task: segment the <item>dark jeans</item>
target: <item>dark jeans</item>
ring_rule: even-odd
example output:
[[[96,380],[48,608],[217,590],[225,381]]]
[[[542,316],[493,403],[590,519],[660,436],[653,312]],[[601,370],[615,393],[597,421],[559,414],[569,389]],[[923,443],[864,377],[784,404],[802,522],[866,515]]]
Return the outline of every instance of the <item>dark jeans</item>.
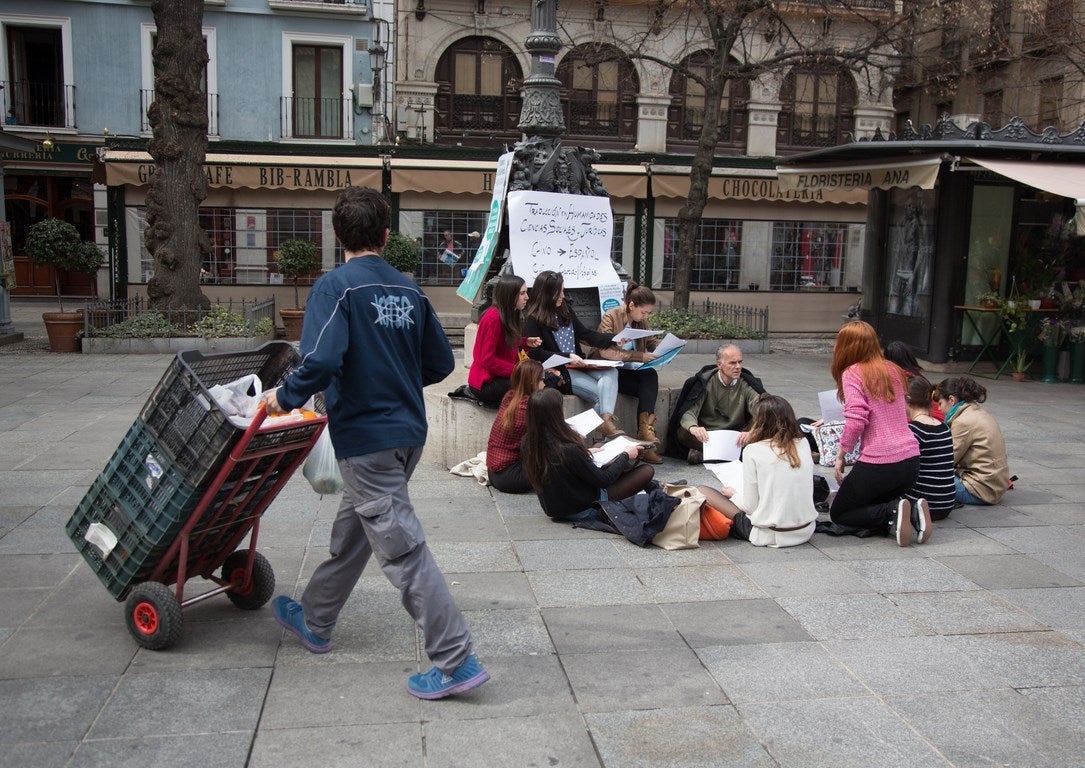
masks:
[[[618,374],[618,392],[638,398],[638,408],[637,413],[654,413],[658,392],[658,373],[653,369],[639,371],[635,370],[619,369]]]
[[[729,536],[731,538],[739,539],[749,541],[750,535],[752,531],[752,525],[748,517],[745,512],[738,512],[732,519],[732,524]]]
[[[510,379],[504,378],[493,378],[484,383],[481,389],[469,388],[479,400],[488,403],[499,404],[510,387]]]
[[[488,476],[491,484],[498,490],[504,493],[515,494],[529,493],[533,488],[527,479],[521,462],[518,461],[499,471],[489,471]]]
[[[919,456],[890,464],[876,464],[857,462],[846,476],[833,502],[830,512],[831,521],[846,527],[886,531],[894,515],[898,500],[910,490],[919,472]]]

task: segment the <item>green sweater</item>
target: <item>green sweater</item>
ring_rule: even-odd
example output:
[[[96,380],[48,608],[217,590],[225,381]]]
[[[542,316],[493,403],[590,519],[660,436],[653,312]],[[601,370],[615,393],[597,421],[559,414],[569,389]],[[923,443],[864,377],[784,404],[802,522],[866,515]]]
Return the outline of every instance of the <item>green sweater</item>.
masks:
[[[753,405],[759,397],[758,393],[740,378],[732,386],[724,386],[718,373],[709,378],[703,396],[697,400],[683,413],[679,425],[686,430],[698,425],[710,430],[728,429],[741,430],[749,423]]]

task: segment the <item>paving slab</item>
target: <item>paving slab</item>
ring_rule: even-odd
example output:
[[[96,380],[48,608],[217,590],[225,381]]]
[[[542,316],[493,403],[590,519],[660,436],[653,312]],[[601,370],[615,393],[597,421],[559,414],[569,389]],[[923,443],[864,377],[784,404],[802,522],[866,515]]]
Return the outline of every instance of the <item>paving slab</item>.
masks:
[[[1069,726],[1027,697],[1010,688],[992,690],[937,693],[922,696],[889,698],[889,704],[956,766],[963,768],[977,768],[995,765],[1018,765],[1039,768],[1062,768],[1079,763],[1085,750],[1085,731]]]
[[[777,765],[731,706],[710,706],[588,714],[586,718],[594,740],[605,765],[626,766],[633,768],[773,768]]]
[[[575,654],[562,654],[561,662],[576,698],[580,711],[587,713],[679,707],[715,706],[730,703],[694,651],[688,648],[674,648],[662,653],[658,649]]]
[[[831,656],[818,642],[793,642],[789,643],[767,643],[711,647],[698,649],[698,654],[706,667],[732,702],[737,705],[761,701],[779,701],[814,698],[818,699],[861,695],[867,692],[858,679],[839,661]]]
[[[1048,587],[1081,586],[1080,581],[1057,570],[1041,564],[1034,558],[1023,555],[993,555],[989,556],[944,556],[937,558],[939,562],[959,573],[973,583],[983,589],[1021,589],[1033,587]],[[1085,568],[1085,555],[1081,563]]]

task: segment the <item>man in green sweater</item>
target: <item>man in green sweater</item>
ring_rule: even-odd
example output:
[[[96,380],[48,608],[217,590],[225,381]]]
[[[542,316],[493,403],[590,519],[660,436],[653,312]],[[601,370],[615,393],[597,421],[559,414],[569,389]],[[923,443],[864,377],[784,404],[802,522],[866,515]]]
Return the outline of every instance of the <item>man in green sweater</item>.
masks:
[[[716,373],[708,378],[702,392],[686,407],[681,416],[677,432],[678,443],[689,449],[687,458],[690,464],[700,464],[703,460],[702,445],[707,442],[709,430],[737,430],[742,432],[750,419],[753,405],[760,395],[742,379],[743,353],[737,346],[728,345],[718,348],[716,355]],[[739,438],[740,445],[745,442],[745,432]]]

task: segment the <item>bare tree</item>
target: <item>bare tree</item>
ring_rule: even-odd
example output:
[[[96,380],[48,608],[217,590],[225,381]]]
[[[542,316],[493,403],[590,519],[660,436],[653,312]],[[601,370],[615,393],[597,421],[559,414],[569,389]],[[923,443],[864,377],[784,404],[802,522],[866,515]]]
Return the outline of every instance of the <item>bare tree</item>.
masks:
[[[886,95],[894,69],[899,66],[902,41],[914,31],[918,7],[915,1],[901,8],[892,0],[797,0],[789,3],[776,0],[653,0],[639,26],[617,22],[598,38],[600,57],[615,44],[628,55],[698,84],[703,90],[704,121],[691,165],[689,194],[678,215],[678,242],[675,260],[674,306],[688,307],[691,277],[701,219],[708,199],[708,184],[719,138],[721,105],[729,83],[775,73],[778,82],[787,70],[800,63],[811,66],[827,65],[847,67],[868,92],[880,98]],[[689,66],[675,54],[680,51],[702,51],[707,53],[707,68]],[[918,4],[933,5],[938,0],[918,0]]]
[[[207,100],[202,88],[208,57],[202,30],[204,0],[153,0],[151,7],[157,31],[153,55],[155,98],[147,112],[153,135],[147,148],[156,165],[147,196],[147,222],[145,243],[154,260],[154,276],[148,283],[149,305],[162,309],[207,308],[211,302],[199,287],[199,276],[204,256],[210,252],[210,242],[199,221],[199,205],[206,198],[208,186],[203,167],[207,148]]]

